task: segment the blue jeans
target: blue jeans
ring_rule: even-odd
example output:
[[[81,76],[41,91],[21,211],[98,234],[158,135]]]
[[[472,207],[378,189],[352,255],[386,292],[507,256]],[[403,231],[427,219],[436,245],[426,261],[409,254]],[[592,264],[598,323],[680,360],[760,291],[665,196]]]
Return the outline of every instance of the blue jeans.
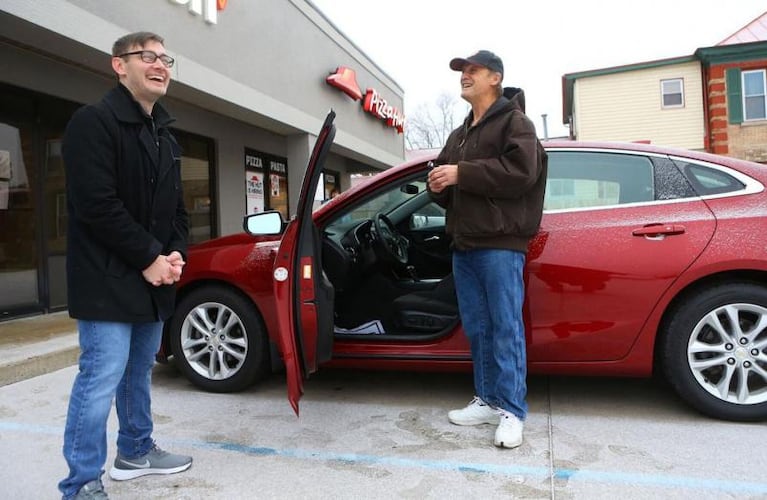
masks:
[[[526,401],[526,352],[525,333],[522,311],[524,296],[523,270],[525,262],[525,254],[517,251],[498,249],[477,249],[465,251],[453,251],[453,270],[461,320],[471,347],[476,395],[489,404],[512,413],[522,421],[526,418],[528,408]]]
[[[151,372],[160,343],[163,323],[122,323],[78,320],[80,350],[79,368],[70,397],[64,440],[63,453],[70,469],[69,476],[58,484],[65,500],[74,496],[81,487],[88,482],[101,477],[107,454],[106,426],[114,397],[119,423],[117,446],[119,453],[127,458],[135,458],[145,454],[153,447],[150,393]]]

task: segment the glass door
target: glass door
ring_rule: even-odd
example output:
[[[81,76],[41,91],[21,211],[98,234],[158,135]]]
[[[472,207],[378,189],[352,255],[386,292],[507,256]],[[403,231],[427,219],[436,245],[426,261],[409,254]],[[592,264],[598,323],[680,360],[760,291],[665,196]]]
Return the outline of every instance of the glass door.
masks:
[[[40,309],[39,277],[39,255],[37,242],[38,220],[35,208],[37,200],[36,190],[38,179],[36,175],[37,157],[35,150],[36,135],[35,124],[36,107],[33,96],[15,92],[5,86],[0,86],[0,320],[18,312],[23,313]]]

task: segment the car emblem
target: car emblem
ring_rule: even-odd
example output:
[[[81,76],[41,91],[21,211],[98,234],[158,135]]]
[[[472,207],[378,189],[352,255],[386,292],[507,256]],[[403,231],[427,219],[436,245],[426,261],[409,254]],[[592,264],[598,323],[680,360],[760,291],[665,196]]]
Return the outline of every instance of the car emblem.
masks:
[[[274,279],[281,282],[286,280],[288,277],[288,270],[284,267],[279,267],[274,270]]]

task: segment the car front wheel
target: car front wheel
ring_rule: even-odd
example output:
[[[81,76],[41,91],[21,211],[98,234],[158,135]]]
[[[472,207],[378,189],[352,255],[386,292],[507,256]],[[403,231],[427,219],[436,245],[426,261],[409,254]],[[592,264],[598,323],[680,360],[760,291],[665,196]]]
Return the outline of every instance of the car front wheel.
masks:
[[[269,365],[268,342],[264,328],[254,305],[236,291],[218,286],[209,286],[192,291],[178,303],[169,329],[171,349],[178,367],[191,382],[202,389],[214,392],[233,392],[242,390],[264,376]]]
[[[709,287],[685,300],[676,310],[664,333],[661,358],[664,371],[671,385],[681,397],[702,413],[718,418],[737,421],[755,421],[767,419],[767,288],[751,283],[733,283]]]

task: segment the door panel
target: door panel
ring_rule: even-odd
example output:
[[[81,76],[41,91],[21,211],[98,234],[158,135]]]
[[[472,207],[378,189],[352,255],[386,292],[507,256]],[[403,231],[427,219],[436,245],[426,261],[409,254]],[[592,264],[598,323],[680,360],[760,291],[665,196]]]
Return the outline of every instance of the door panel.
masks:
[[[528,357],[531,362],[607,361],[620,359],[628,353],[650,313],[662,295],[675,280],[701,253],[712,237],[716,223],[713,215],[703,201],[694,197],[670,201],[655,199],[669,190],[654,175],[660,164],[644,156],[581,152],[550,153],[547,199],[548,212],[544,213],[540,232],[531,243],[527,268],[527,316],[531,322]]]
[[[313,200],[323,169],[323,165],[333,141],[335,130],[333,123],[335,113],[330,111],[317,138],[303,181],[295,218],[288,225],[276,256],[273,273],[277,312],[280,326],[279,343],[286,369],[289,400],[295,412],[299,412],[299,401],[303,391],[303,380],[316,370],[320,363],[329,359],[332,351],[333,331],[333,303],[334,291],[332,285],[324,275],[321,266],[321,247],[319,233],[312,217]]]

